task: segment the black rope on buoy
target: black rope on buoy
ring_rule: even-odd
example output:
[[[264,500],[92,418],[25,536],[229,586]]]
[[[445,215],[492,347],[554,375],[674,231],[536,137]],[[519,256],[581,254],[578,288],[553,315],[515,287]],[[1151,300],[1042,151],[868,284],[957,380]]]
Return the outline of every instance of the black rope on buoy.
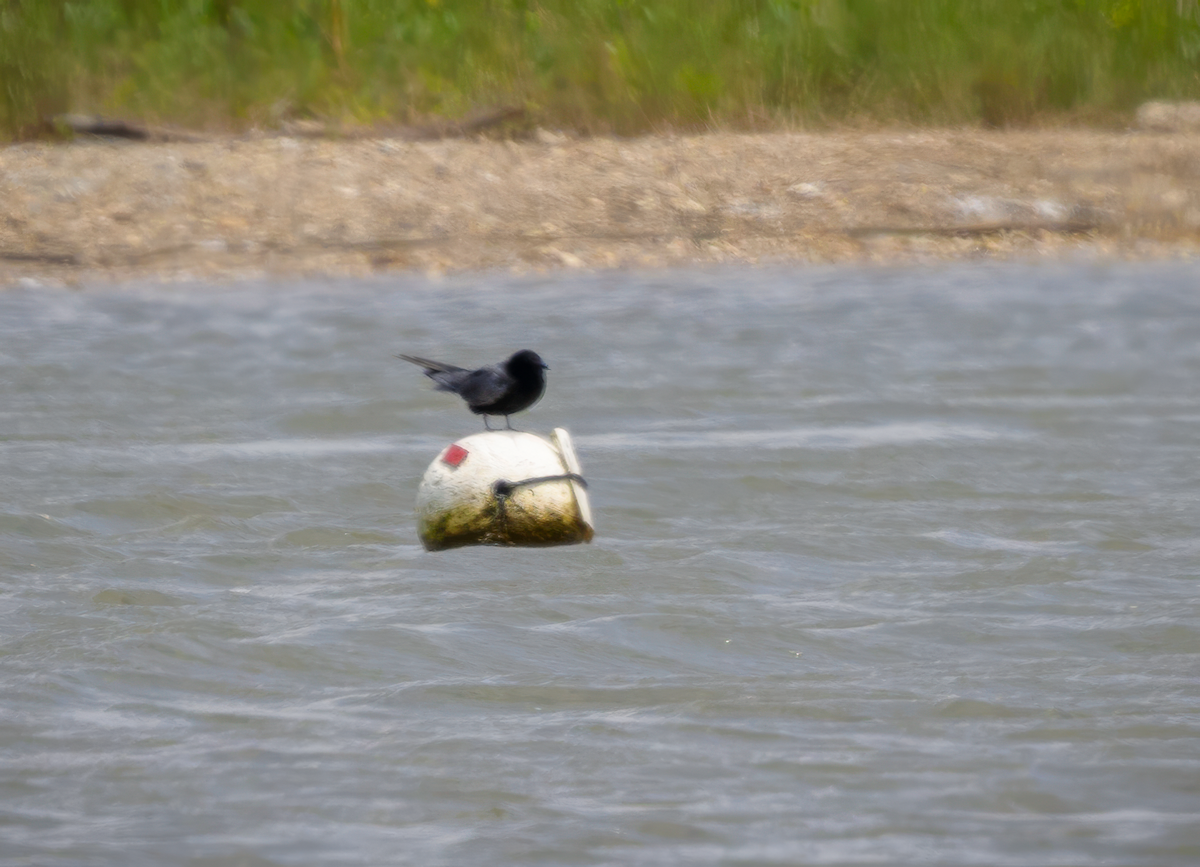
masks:
[[[514,482],[501,479],[493,483],[493,493],[498,500],[502,500],[511,496],[518,488],[558,481],[574,481],[580,483],[585,489],[589,486],[584,478],[578,474],[572,473],[531,478]]]
[[[495,481],[492,486],[493,494],[497,503],[497,516],[500,522],[507,528],[507,514],[506,505],[507,501],[518,488],[558,481],[570,481],[579,482],[585,489],[589,486],[587,482],[580,474],[570,473],[531,478],[513,482],[502,479]]]

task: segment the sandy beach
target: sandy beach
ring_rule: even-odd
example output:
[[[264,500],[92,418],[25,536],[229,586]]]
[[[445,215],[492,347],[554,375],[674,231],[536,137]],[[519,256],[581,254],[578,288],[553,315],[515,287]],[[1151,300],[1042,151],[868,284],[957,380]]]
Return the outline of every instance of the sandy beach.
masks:
[[[129,280],[214,281],[281,276],[357,276],[393,271],[440,273],[494,269],[522,272],[568,269],[652,268],[730,263],[912,263],[950,260],[1083,257],[1106,259],[1190,257],[1200,253],[1200,135],[1082,130],[1011,131],[919,131],[743,134],[581,139],[543,130],[526,140],[456,139],[425,141],[258,136],[189,143],[140,143],[94,139],[65,144],[29,143],[0,148],[0,285],[70,285]]]

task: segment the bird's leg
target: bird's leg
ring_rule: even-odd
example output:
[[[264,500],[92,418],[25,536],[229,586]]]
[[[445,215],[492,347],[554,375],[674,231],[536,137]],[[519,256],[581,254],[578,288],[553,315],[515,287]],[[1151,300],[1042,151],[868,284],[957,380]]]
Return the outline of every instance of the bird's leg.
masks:
[[[510,419],[506,413],[505,418],[506,422],[506,426],[508,430],[516,431],[516,429],[512,427]]]
[[[485,425],[485,431],[490,431],[494,430],[490,427],[487,414],[483,414]]]

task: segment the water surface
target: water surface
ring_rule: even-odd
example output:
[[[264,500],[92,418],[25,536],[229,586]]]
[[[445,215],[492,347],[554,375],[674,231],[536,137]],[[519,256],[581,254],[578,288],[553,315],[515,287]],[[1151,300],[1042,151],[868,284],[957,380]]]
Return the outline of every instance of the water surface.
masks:
[[[213,286],[19,290],[0,297],[0,863],[17,865],[706,864],[1184,865],[1200,861],[1200,533],[1200,271],[1185,265],[789,270]],[[463,364],[488,362],[527,345],[551,364],[547,398],[514,421],[527,430],[571,429],[591,486],[598,536],[592,545],[541,550],[475,549],[426,554],[416,540],[412,504],[423,469],[450,439],[481,429],[478,420],[390,353],[403,351]]]

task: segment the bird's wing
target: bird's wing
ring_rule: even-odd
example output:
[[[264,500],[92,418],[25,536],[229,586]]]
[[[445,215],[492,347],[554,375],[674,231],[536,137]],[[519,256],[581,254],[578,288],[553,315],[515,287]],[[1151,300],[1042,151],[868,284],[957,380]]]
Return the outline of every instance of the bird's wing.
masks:
[[[395,357],[412,363],[425,369],[427,373],[432,372],[444,372],[448,373],[465,372],[463,368],[419,357],[402,354],[397,354]]]
[[[515,382],[500,366],[489,366],[470,372],[454,390],[462,396],[470,406],[488,406],[503,398]]]
[[[471,376],[471,371],[455,366],[419,357],[399,354],[396,357],[424,368],[425,375],[434,380],[436,390],[460,393],[463,384]]]

